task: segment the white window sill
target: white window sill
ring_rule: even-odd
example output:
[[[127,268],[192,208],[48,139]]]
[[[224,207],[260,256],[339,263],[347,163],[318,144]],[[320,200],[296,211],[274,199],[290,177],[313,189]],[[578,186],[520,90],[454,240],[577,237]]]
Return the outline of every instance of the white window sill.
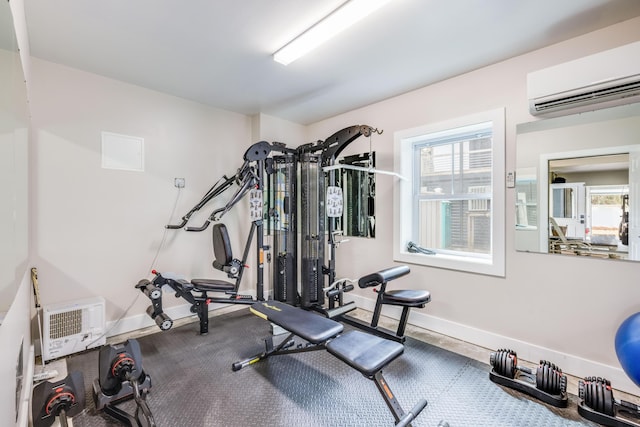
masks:
[[[405,252],[394,253],[394,261],[447,269],[467,272],[472,273],[489,275],[501,277],[505,276],[504,266],[495,266],[490,259],[477,258],[462,256],[440,254],[428,255]]]

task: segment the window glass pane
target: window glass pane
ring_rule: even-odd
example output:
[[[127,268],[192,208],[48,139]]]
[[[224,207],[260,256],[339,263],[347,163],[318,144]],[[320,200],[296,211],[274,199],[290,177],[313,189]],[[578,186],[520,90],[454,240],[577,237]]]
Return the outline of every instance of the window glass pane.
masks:
[[[484,200],[423,200],[419,201],[418,227],[416,239],[421,247],[447,251],[455,251],[479,254],[491,254],[491,225],[490,200]]]
[[[537,181],[534,179],[518,179],[516,183],[516,201],[517,205],[516,216],[516,226],[537,226],[538,219],[537,216]]]
[[[469,255],[478,254],[491,254],[491,212],[492,182],[492,141],[490,132],[484,129],[480,132],[470,132],[462,128],[457,132],[450,132],[446,138],[431,138],[427,135],[414,145],[418,174],[416,182],[414,210],[416,216],[414,234],[414,238],[422,247],[449,252],[463,252]]]
[[[425,195],[475,193],[482,192],[479,187],[487,187],[487,193],[491,194],[492,159],[491,138],[485,138],[469,140],[442,145],[423,145],[417,146],[419,162],[420,187],[418,193]]]
[[[422,265],[494,275],[504,277],[505,235],[504,231],[505,215],[504,205],[505,191],[505,133],[504,109],[497,109],[395,132],[396,171],[407,179],[397,181],[394,187],[394,260]]]

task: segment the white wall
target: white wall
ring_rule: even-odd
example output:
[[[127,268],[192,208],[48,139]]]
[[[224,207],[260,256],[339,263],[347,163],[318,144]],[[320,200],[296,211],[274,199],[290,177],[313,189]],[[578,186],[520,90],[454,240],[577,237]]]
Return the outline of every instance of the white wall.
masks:
[[[499,278],[413,265],[411,275],[398,281],[394,286],[429,289],[433,296],[426,309],[412,314],[410,322],[489,348],[512,347],[522,359],[535,361],[549,359],[568,372],[581,376],[590,375],[606,376],[618,388],[638,394],[638,390],[620,369],[614,350],[614,334],[623,320],[640,309],[640,290],[637,278],[640,272],[640,264],[515,252],[514,244],[515,191],[507,188],[506,213],[506,278]],[[313,138],[324,138],[333,131],[352,124],[367,124],[385,130],[382,135],[374,137],[372,143],[377,155],[377,168],[393,170],[393,134],[397,131],[501,107],[506,107],[506,171],[515,171],[516,124],[535,120],[529,115],[526,93],[526,73],[640,39],[640,19],[636,18],[602,30],[484,68],[375,104],[343,114],[310,126],[309,133]],[[376,216],[377,232],[375,240],[353,238],[338,249],[337,276],[356,277],[393,265],[392,236],[393,222],[392,207],[394,178],[379,176],[376,182]],[[372,301],[368,294],[356,291],[358,304],[372,306]],[[354,142],[349,151],[368,151],[368,141]]]
[[[26,427],[29,414],[29,403],[31,396],[34,361],[34,354],[32,346],[30,324],[31,290],[30,277],[25,271],[14,299],[2,322],[0,329],[0,357],[2,361],[0,365],[0,377],[5,385],[0,393],[0,425],[5,426],[17,425]]]
[[[284,143],[289,147],[294,148],[308,142],[306,139],[306,127],[302,125],[264,114],[258,114],[252,117],[252,142],[263,140],[270,142],[280,142]]]
[[[151,268],[179,273],[187,277],[225,278],[224,274],[212,268],[213,255],[210,230],[199,233],[188,233],[183,230],[169,230],[157,261],[153,262],[177,199],[177,208],[170,222],[177,223],[224,174],[232,176],[242,164],[242,155],[251,142],[251,119],[246,116],[207,107],[199,104],[48,62],[34,59],[32,63],[31,105],[34,133],[32,188],[33,200],[33,265],[38,267],[43,305],[100,295],[107,300],[107,320],[114,321],[121,316],[135,298],[139,298],[126,316],[137,319],[132,325],[152,324],[144,311],[150,303],[134,286],[140,279],[150,277]],[[144,138],[145,172],[101,169],[101,131],[112,132]],[[224,221],[230,231],[234,250],[240,254],[249,229],[245,211],[240,207],[225,216]],[[193,225],[200,225],[213,209],[223,206],[236,188],[232,188],[192,217]],[[174,177],[186,178],[186,186],[180,193],[174,186]],[[164,298],[166,306],[184,305],[182,299]],[[246,280],[247,294],[253,285]]]
[[[15,224],[20,233],[20,240],[14,240],[14,253],[8,255],[14,257],[18,262],[11,264],[15,274],[17,291],[2,296],[13,301],[2,301],[3,310],[8,309],[0,327],[0,377],[5,385],[0,392],[0,425],[5,426],[15,425],[27,426],[29,415],[32,378],[34,365],[30,325],[32,301],[30,297],[32,294],[26,258],[30,247],[22,242],[26,241],[27,227],[26,221],[18,217]],[[29,46],[25,21],[23,0],[12,0],[9,5],[11,9],[22,64],[22,70],[27,80],[29,75]],[[20,209],[14,211],[19,215],[28,211],[26,182],[28,171],[21,167],[13,171],[17,175],[8,183],[16,186],[14,195],[19,203]],[[16,164],[25,165],[28,148],[20,143],[20,149],[14,153]],[[20,137],[27,143],[28,131],[20,128]],[[20,98],[26,96],[21,87],[14,95],[20,94]],[[19,73],[19,66],[13,72]],[[16,102],[25,100],[16,98]],[[2,235],[3,240],[9,236]],[[8,96],[8,92],[1,95]],[[14,78],[20,78],[16,74]]]

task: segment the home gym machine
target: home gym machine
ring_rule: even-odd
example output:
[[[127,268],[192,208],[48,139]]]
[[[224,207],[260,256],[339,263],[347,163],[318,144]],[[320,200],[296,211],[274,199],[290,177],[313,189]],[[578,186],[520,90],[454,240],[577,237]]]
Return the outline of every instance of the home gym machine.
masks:
[[[301,204],[303,211],[301,222],[301,288],[299,306],[320,311],[330,318],[334,318],[355,309],[355,303],[344,303],[342,295],[353,287],[336,282],[335,264],[336,250],[339,243],[336,239],[336,217],[327,212],[326,196],[334,191],[341,194],[341,188],[337,186],[336,171],[332,167],[344,149],[361,136],[370,137],[375,133],[383,133],[367,125],[356,125],[339,130],[324,141],[320,141],[316,144],[307,144],[298,148],[301,176]],[[325,257],[325,233],[328,239],[329,257]],[[329,298],[328,308],[325,308],[325,295]],[[278,286],[277,280],[273,287]]]
[[[227,273],[230,278],[235,279],[235,285],[220,280],[196,279],[189,281],[173,276],[156,272],[153,280],[142,280],[135,286],[153,302],[146,312],[163,331],[171,328],[173,322],[162,310],[162,286],[169,285],[180,296],[192,304],[191,310],[199,316],[201,334],[208,331],[208,306],[211,302],[229,304],[248,304],[264,300],[264,252],[270,248],[264,245],[265,219],[268,231],[273,235],[274,267],[272,271],[273,299],[290,304],[321,311],[331,318],[355,309],[354,303],[344,304],[342,296],[353,286],[335,285],[335,219],[330,218],[327,225],[325,200],[327,188],[336,188],[335,170],[324,172],[325,167],[334,165],[337,157],[347,146],[359,137],[381,132],[367,125],[355,125],[338,131],[325,140],[303,145],[295,149],[289,149],[283,143],[261,141],[252,145],[244,154],[244,163],[231,178],[224,175],[182,219],[179,224],[169,224],[165,228],[197,232],[206,230],[212,222],[217,222],[238,202],[249,193],[252,224],[242,260],[233,259],[224,224],[213,228],[214,251],[216,258],[212,266]],[[237,294],[254,233],[256,238],[256,299]],[[201,226],[187,226],[193,214],[231,187],[235,182],[239,187],[224,208],[215,209]],[[301,246],[298,254],[297,205],[298,184],[302,214],[300,222]],[[329,257],[325,256],[325,235],[328,235]],[[210,292],[224,292],[226,297],[211,297]],[[298,258],[301,271],[301,285],[298,291]],[[324,308],[326,294],[329,299],[329,308]]]
[[[74,371],[62,380],[53,382],[46,381],[35,386],[33,390],[32,417],[34,427],[47,427],[52,425],[57,417],[62,427],[67,427],[67,419],[79,414],[84,408],[85,404],[85,392],[83,374],[79,371]]]
[[[156,425],[146,399],[151,387],[151,378],[144,372],[142,364],[142,357],[138,340],[131,339],[122,344],[103,346],[99,353],[99,377],[93,382],[93,397],[96,409],[104,412],[128,426],[137,427],[155,427]],[[135,401],[136,408],[133,416],[116,405],[131,399]]]

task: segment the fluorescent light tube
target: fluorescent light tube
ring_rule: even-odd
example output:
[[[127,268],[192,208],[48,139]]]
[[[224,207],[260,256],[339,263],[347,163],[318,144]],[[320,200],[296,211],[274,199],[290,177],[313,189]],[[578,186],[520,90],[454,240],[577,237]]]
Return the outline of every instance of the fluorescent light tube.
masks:
[[[287,65],[302,56],[314,49],[337,34],[364,18],[391,0],[349,0],[337,9],[273,54],[274,61]]]

